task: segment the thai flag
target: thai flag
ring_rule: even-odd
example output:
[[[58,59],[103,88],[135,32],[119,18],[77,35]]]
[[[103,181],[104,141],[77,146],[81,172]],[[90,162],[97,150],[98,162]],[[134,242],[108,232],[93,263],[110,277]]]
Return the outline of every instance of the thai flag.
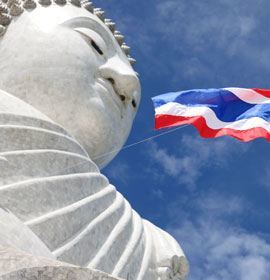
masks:
[[[270,142],[270,90],[258,89],[232,88],[223,88],[219,89],[198,89],[164,94],[152,98],[155,108],[155,129],[165,128],[187,124],[192,124],[197,128],[201,136],[205,138],[213,138],[228,135],[243,141],[249,141],[261,137],[265,138]]]

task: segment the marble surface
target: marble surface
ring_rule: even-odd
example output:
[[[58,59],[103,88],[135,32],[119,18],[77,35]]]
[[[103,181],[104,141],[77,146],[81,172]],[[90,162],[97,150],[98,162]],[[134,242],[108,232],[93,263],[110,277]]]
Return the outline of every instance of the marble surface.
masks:
[[[58,5],[51,5],[45,8],[41,7],[23,13],[16,20],[11,22],[4,36],[0,37],[0,89],[14,95],[44,114],[63,127],[80,142],[90,156],[100,167],[104,167],[117,153],[128,137],[140,100],[141,91],[138,77],[130,64],[126,55],[122,50],[112,33],[98,17],[84,9],[68,4],[64,6]],[[104,54],[100,55],[92,45],[92,39],[97,44]],[[136,109],[132,104],[133,100],[136,104]]]
[[[96,270],[78,267],[46,258],[42,257],[38,257],[28,253],[13,248],[0,246],[0,280],[18,280],[22,279],[41,280],[108,280],[120,280],[120,278],[112,277],[102,272]]]
[[[29,267],[22,261],[13,263],[17,270],[9,273],[9,277],[25,277],[32,280],[41,275],[46,279],[61,279],[66,275],[82,275],[90,270],[97,269],[116,277],[138,280],[184,280],[188,272],[188,264],[180,245],[168,234],[140,216],[99,170],[109,163],[123,145],[128,137],[140,100],[140,82],[127,57],[117,41],[118,32],[113,35],[106,24],[98,16],[72,4],[60,5],[54,3],[46,8],[32,0],[26,0],[27,6],[35,4],[37,8],[26,10],[18,17],[11,21],[0,41],[0,206],[8,211],[0,212],[0,217],[5,225],[0,245],[9,245],[25,251],[30,261],[40,261],[40,255],[45,255],[51,259],[41,264],[42,269]],[[60,268],[55,266],[55,259],[70,264]],[[17,234],[20,226],[23,232],[12,242],[11,237]],[[75,265],[86,269],[74,268]],[[17,254],[13,254],[16,262]]]
[[[24,251],[26,251],[33,255],[41,256],[52,259],[56,259],[50,251],[40,239],[25,225],[14,215],[6,209],[0,207],[0,247],[6,247],[15,248]],[[3,265],[3,259],[1,256],[0,266]],[[0,275],[4,269],[0,268]]]

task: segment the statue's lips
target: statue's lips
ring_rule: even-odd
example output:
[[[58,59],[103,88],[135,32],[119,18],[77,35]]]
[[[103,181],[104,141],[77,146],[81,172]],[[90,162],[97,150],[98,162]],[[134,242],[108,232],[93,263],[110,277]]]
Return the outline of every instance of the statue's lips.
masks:
[[[110,94],[108,94],[111,100],[113,101],[120,111],[120,113],[121,113],[123,106],[123,104],[118,93],[116,93],[113,87],[110,82],[105,79],[101,78],[98,78],[97,81],[97,83],[109,93]]]

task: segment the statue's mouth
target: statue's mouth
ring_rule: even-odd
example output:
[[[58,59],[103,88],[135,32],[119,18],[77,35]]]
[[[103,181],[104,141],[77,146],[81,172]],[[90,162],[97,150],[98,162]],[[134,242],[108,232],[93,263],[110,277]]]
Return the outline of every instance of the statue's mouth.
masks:
[[[109,97],[120,111],[121,114],[123,107],[123,103],[119,94],[118,94],[113,86],[109,80],[102,78],[98,78],[97,81],[98,84],[108,92]]]

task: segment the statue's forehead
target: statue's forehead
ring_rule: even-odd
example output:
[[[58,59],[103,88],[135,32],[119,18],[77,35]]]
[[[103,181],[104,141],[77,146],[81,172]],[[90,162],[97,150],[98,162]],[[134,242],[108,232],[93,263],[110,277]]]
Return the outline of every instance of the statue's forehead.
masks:
[[[108,55],[113,55],[117,53],[122,59],[127,60],[126,56],[121,49],[121,48],[115,39],[112,33],[105,24],[104,22],[94,15],[82,9],[71,6],[60,7],[55,5],[50,7],[49,9],[40,8],[35,10],[30,13],[26,13],[22,15],[20,25],[28,25],[32,29],[40,31],[43,33],[48,33],[54,36],[58,36],[57,33],[61,32],[61,27],[67,28],[73,31],[77,30],[81,28],[86,30],[93,31],[99,35],[106,46],[106,50],[108,51]],[[65,36],[68,42],[70,34],[66,34]]]
[[[133,65],[136,61],[129,56],[130,49],[124,42],[124,37],[120,32],[115,30],[115,23],[108,19],[105,19],[104,15],[104,11],[98,8],[93,8],[92,4],[86,0],[70,0],[70,3],[65,0],[54,0],[54,3],[50,0],[39,0],[39,5],[33,0],[24,0],[24,2],[20,0],[0,0],[0,6],[4,5],[2,11],[0,8],[0,40],[11,21],[13,15],[17,21],[22,22],[29,19],[31,20],[33,25],[43,29],[45,31],[50,30],[56,26],[64,24],[69,21],[71,28],[72,26],[72,20],[78,24],[76,27],[84,27],[98,31],[105,40],[108,45],[112,46],[117,42],[120,46],[123,52],[128,58],[129,62]],[[17,18],[17,14],[14,14],[14,4],[19,10],[19,18]],[[23,11],[20,5],[22,5],[24,9]],[[80,22],[79,18],[83,19]],[[7,4],[3,4],[3,2]],[[19,3],[23,3],[23,5]]]
[[[40,27],[45,30],[49,30],[61,25],[72,28],[83,27],[96,30],[104,36],[111,38],[113,36],[109,30],[103,22],[99,18],[85,10],[80,8],[74,7],[70,5],[64,7],[53,5],[48,8],[39,8],[34,10],[30,12],[26,12],[22,17],[22,21],[25,16],[33,25]]]
[[[113,34],[99,18],[83,9],[78,8],[71,6],[60,7],[55,5],[48,9],[42,8],[36,9],[30,13],[25,13],[22,17],[20,25],[24,25],[24,20],[28,21],[26,24],[45,32],[57,32],[57,27],[66,27],[74,30],[78,28],[83,28],[96,31],[102,38],[107,46],[114,46],[119,48],[117,43],[114,38]]]
[[[98,37],[102,39],[98,42],[100,46],[103,46],[103,49],[109,50],[113,52],[117,52],[121,57],[126,57],[123,53],[121,49],[115,40],[112,34],[108,29],[103,22],[101,22],[95,18],[89,17],[75,17],[62,23],[61,26],[63,26],[73,30],[79,31],[79,33],[82,33],[92,39],[95,38],[96,41],[98,35]]]
[[[53,26],[58,25],[75,18],[86,18],[90,21],[94,23],[99,23],[97,24],[102,25],[104,24],[98,17],[84,9],[72,6],[73,5],[67,5],[63,7],[58,5],[51,5],[50,7],[46,8],[38,8],[31,11],[29,13],[27,10],[25,14],[30,17],[32,21],[33,21],[37,24],[41,24],[49,26]]]

